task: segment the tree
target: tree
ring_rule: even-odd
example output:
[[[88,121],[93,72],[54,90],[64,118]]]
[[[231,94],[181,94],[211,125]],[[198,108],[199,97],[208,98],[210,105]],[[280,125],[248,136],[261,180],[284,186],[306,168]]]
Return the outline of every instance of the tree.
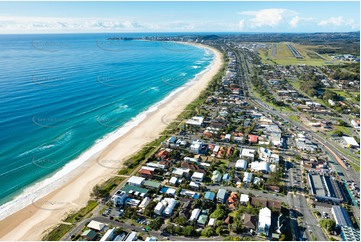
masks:
[[[144,215],[150,217],[153,215],[154,208],[156,207],[157,203],[155,201],[151,201],[145,209],[144,211]]]
[[[336,226],[336,222],[334,220],[330,219],[322,219],[321,221],[320,219],[320,224],[322,227],[330,232],[334,230]]]
[[[166,231],[170,234],[173,234],[171,235],[175,234],[175,226],[171,224],[166,227]]]
[[[218,226],[220,227],[217,227],[215,231],[217,235],[221,236],[222,234],[222,230],[223,230],[222,226]]]
[[[285,234],[281,234],[279,238],[279,241],[284,241],[286,238]]]
[[[345,122],[341,119],[338,120],[338,125],[341,126],[347,126],[346,122]]]
[[[217,204],[217,208],[216,209],[210,216],[212,218],[219,219],[223,219],[227,214],[226,209],[225,211],[225,206],[221,204]]]
[[[214,228],[210,227],[206,227],[203,231],[202,229],[201,235],[206,237],[210,237],[215,235],[215,233]]]
[[[151,221],[151,223],[149,225],[150,228],[154,230],[159,230],[163,224],[164,223],[164,219],[160,217],[157,218]]]
[[[196,235],[196,231],[194,227],[192,226],[186,226],[183,230],[183,235],[186,236],[191,237],[189,236],[194,236]]]
[[[184,216],[180,216],[174,219],[174,223],[175,223],[182,226],[186,226],[187,222],[188,222],[186,218]]]
[[[98,184],[94,186],[92,192],[92,194],[91,195],[97,198],[104,198],[109,196],[109,192],[105,190],[100,186]]]
[[[183,233],[183,228],[179,226],[176,226],[174,231],[176,235],[182,235]]]

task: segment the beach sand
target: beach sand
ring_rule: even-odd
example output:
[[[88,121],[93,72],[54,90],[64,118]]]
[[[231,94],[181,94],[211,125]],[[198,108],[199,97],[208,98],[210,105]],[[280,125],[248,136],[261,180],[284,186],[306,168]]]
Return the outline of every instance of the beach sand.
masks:
[[[195,83],[175,95],[167,102],[159,106],[158,110],[149,114],[139,125],[112,143],[101,152],[87,161],[79,168],[68,175],[66,183],[61,187],[57,189],[38,201],[11,215],[0,222],[0,240],[41,240],[44,234],[44,231],[60,223],[70,211],[76,211],[85,206],[90,197],[90,193],[95,185],[102,182],[115,175],[118,169],[114,169],[112,165],[103,165],[108,163],[120,163],[115,166],[120,167],[123,162],[147,143],[157,138],[170,122],[176,119],[189,103],[196,99],[205,88],[214,75],[218,73],[223,63],[222,55],[219,51],[203,45],[201,46],[208,49],[215,53],[215,59],[208,71],[198,76]]]

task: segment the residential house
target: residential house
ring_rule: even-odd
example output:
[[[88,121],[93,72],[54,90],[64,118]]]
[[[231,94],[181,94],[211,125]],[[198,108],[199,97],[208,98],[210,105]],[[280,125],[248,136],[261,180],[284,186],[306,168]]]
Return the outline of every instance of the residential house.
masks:
[[[243,205],[247,205],[247,204],[249,201],[249,195],[245,194],[241,194],[240,199],[241,204]]]
[[[254,231],[256,230],[257,222],[257,217],[248,213],[244,213],[246,214],[243,214],[242,218],[243,222],[245,228],[254,230]]]
[[[238,198],[237,197],[237,193],[233,192],[232,192],[228,198],[227,201],[228,207],[232,210],[236,209],[237,202]]]
[[[195,182],[202,182],[204,177],[204,173],[196,172],[195,171],[191,177],[191,180]]]
[[[204,196],[204,199],[207,200],[214,201],[215,195],[215,193],[213,192],[207,191]]]
[[[222,177],[221,173],[217,170],[216,170],[214,171],[213,171],[211,180],[215,183],[217,183],[221,181]]]
[[[262,233],[268,236],[270,227],[271,227],[271,211],[269,208],[265,207],[261,209],[259,213],[258,227],[257,231],[260,235]]]
[[[193,221],[197,220],[201,212],[201,209],[197,208],[193,210],[191,214],[191,216],[189,220],[189,221]]]
[[[104,231],[106,227],[106,224],[93,220],[87,225],[87,228],[97,231],[101,232],[105,232]]]
[[[190,147],[192,153],[199,154],[200,154],[203,146],[203,142],[199,140],[194,140],[196,141],[193,141]]]
[[[223,203],[225,202],[227,191],[224,189],[219,189],[217,193],[217,197],[216,197],[218,202]]]
[[[136,186],[140,187],[144,184],[145,180],[145,178],[136,176],[133,176],[129,178],[127,182],[127,184],[134,186]]]
[[[244,176],[243,181],[245,183],[250,183],[252,180],[252,173],[248,172],[244,172]]]
[[[267,199],[262,197],[252,197],[251,200],[251,205],[257,207],[266,207],[267,205]]]
[[[252,162],[251,165],[251,171],[257,172],[268,173],[270,172],[270,166],[268,162]]]
[[[176,177],[180,178],[184,177],[188,177],[189,175],[190,169],[180,168],[174,168],[173,172],[171,173]]]
[[[199,226],[204,227],[205,227],[208,217],[207,215],[203,214],[201,214],[198,218],[197,223]]]
[[[243,159],[253,162],[251,161],[254,161],[254,158],[256,150],[253,149],[243,148],[240,154],[240,158]]]
[[[85,239],[86,240],[91,241],[95,241],[96,236],[97,238],[97,234],[94,230],[90,229],[87,229],[89,230],[85,230],[81,235],[81,237]]]
[[[237,160],[235,165],[235,169],[244,170],[248,169],[247,168],[247,161],[243,159],[238,159],[240,160]]]
[[[150,179],[148,178],[153,178],[154,172],[155,169],[153,168],[154,170],[147,169],[143,169],[143,168],[139,170],[138,173],[140,177],[146,178]]]

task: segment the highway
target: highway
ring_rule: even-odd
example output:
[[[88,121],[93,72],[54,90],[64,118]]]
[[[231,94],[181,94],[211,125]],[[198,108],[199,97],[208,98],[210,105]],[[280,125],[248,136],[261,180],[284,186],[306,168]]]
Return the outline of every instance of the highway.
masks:
[[[304,232],[308,239],[308,240],[312,240],[311,233],[315,236],[317,240],[323,241],[327,240],[322,230],[319,226],[316,220],[307,204],[307,201],[303,194],[302,195],[298,194],[294,195],[293,192],[289,192],[287,196],[287,201],[290,206],[291,229],[293,230],[294,234],[294,238],[297,240],[301,240],[303,233]],[[302,125],[295,123],[282,113],[277,111],[270,108],[266,105],[260,100],[254,97],[250,97],[252,93],[247,85],[247,82],[250,83],[249,74],[247,71],[244,71],[244,85],[248,90],[244,92],[249,94],[248,100],[258,107],[262,110],[281,118],[293,124],[301,130],[309,131],[308,129]],[[294,183],[296,179],[293,178],[293,171],[291,168],[289,172],[290,175],[289,179],[291,188],[295,185],[297,185],[301,191],[303,186],[302,182],[297,182],[297,184]],[[305,231],[303,231],[299,227],[297,222],[297,218],[300,214],[303,218],[302,221],[304,221]],[[297,169],[298,176],[301,177],[300,170],[301,169]],[[322,139],[320,136],[312,134],[317,138]],[[328,143],[323,145],[328,146]],[[242,60],[246,62],[245,58]],[[298,179],[301,180],[301,178]]]

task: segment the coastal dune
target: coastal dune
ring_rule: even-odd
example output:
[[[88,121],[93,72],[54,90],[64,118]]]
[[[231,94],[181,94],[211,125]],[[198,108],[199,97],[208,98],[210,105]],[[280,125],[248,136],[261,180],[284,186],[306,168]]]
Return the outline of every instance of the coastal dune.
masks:
[[[60,187],[43,198],[0,221],[0,240],[41,240],[44,234],[44,231],[60,223],[61,221],[69,212],[78,210],[85,206],[90,197],[91,190],[95,185],[108,179],[117,174],[117,168],[121,168],[123,162],[147,143],[157,138],[172,120],[175,120],[188,104],[195,100],[206,87],[213,76],[217,74],[223,65],[223,61],[222,54],[216,49],[203,45],[195,44],[203,48],[206,48],[214,53],[214,60],[207,70],[201,74],[197,76],[192,85],[186,85],[184,89],[174,95],[166,102],[160,105],[156,111],[149,113],[145,119],[121,137],[113,142],[103,150],[80,166],[79,168],[67,175],[66,182]],[[114,164],[104,165],[108,163],[116,163]]]

